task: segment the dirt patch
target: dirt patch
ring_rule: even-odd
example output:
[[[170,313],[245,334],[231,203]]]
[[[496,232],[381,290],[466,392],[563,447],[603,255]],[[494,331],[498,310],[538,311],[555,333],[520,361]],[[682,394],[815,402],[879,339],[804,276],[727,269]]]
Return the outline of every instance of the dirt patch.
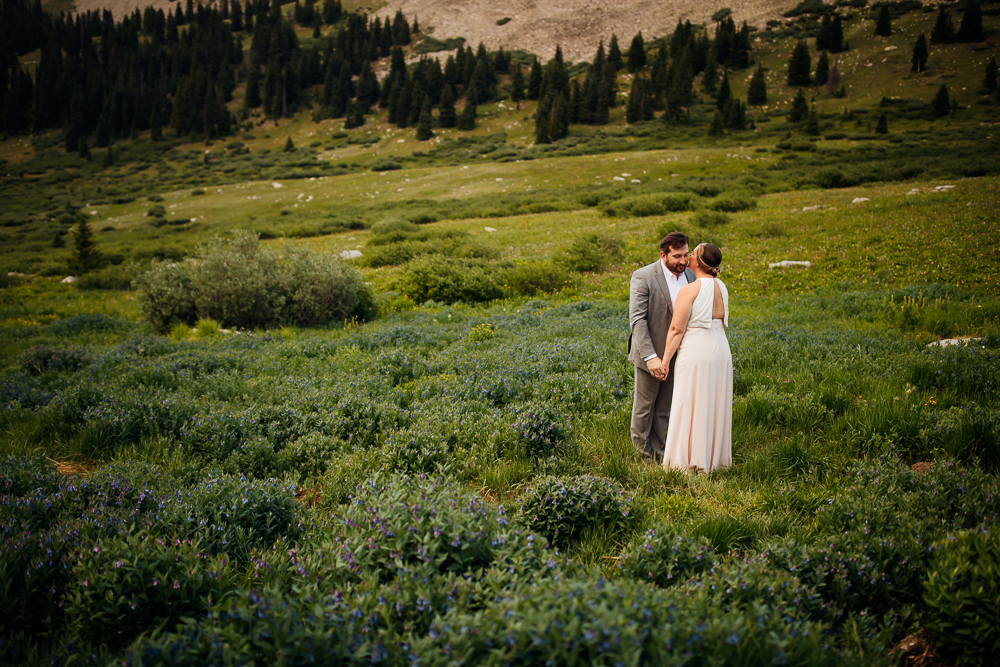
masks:
[[[730,6],[735,20],[748,22],[762,28],[767,19],[776,17],[798,4],[798,0],[749,0],[744,2],[711,4],[693,0],[678,0],[668,3],[651,0],[564,0],[557,3],[534,0],[514,0],[498,4],[485,0],[390,0],[376,15],[389,18],[401,9],[411,22],[416,15],[422,29],[433,28],[433,37],[437,39],[464,37],[473,49],[482,41],[490,51],[502,47],[507,50],[520,49],[537,54],[545,61],[553,56],[557,44],[561,45],[566,59],[570,61],[592,60],[599,38],[607,45],[613,32],[617,35],[622,52],[626,51],[634,35],[641,30],[645,38],[650,39],[672,32],[679,19],[710,25],[710,16],[722,6]],[[503,25],[496,24],[504,19],[511,19]]]

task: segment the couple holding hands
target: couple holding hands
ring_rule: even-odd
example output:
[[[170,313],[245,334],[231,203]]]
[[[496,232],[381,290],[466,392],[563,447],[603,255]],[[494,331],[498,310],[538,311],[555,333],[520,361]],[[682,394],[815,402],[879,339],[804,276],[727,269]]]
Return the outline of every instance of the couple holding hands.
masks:
[[[631,277],[629,307],[630,331],[628,360],[635,366],[635,381],[631,428],[632,441],[648,462],[662,463],[665,469],[700,469],[708,472],[732,464],[733,361],[725,330],[728,325],[729,300],[727,287],[717,278],[722,257],[719,247],[703,242],[690,253],[688,237],[680,232],[671,232],[661,241],[659,260],[634,272]]]

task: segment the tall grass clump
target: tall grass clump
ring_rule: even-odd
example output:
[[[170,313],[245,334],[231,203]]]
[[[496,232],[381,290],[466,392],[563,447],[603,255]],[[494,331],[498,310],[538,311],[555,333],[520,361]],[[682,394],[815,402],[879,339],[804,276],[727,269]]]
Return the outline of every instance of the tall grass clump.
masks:
[[[150,269],[133,281],[144,317],[158,330],[167,331],[177,323],[193,324],[200,318],[210,318],[227,327],[262,327],[283,323],[311,326],[326,324],[368,314],[374,299],[362,282],[359,272],[349,267],[333,254],[317,253],[290,245],[277,250],[261,246],[256,233],[240,230],[230,239],[219,238],[198,247],[193,258],[180,262],[154,261]]]

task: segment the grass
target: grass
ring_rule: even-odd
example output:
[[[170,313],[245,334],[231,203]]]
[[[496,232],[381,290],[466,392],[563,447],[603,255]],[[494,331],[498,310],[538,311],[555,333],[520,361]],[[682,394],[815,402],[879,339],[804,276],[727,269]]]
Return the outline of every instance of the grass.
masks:
[[[780,542],[812,543],[824,533],[822,507],[850,495],[858,462],[952,460],[994,476],[999,468],[996,332],[1000,331],[1000,274],[995,106],[974,105],[978,68],[997,48],[934,47],[928,73],[909,75],[907,45],[934,17],[913,11],[895,22],[896,35],[872,38],[870,22],[848,21],[852,50],[839,56],[848,99],[816,98],[826,137],[811,142],[779,115],[795,92],[778,84],[791,40],[755,42],[755,58],[771,67],[769,107],[753,111],[760,129],[706,141],[703,126],[663,128],[657,123],[623,127],[620,107],[610,128],[575,127],[569,140],[545,150],[531,146],[533,103],[516,112],[503,102],[483,106],[479,129],[422,142],[376,118],[343,136],[339,121],[310,122],[306,117],[258,122],[230,142],[122,142],[120,163],[106,170],[61,156],[56,135],[0,141],[0,158],[13,175],[0,185],[9,198],[0,231],[0,392],[0,454],[36,453],[92,467],[148,461],[164,474],[193,486],[209,468],[287,478],[316,499],[307,520],[327,521],[371,475],[397,471],[444,475],[498,507],[515,512],[527,486],[539,476],[600,475],[633,496],[643,519],[629,532],[591,525],[566,553],[591,576],[617,577],[626,546],[650,529],[705,539],[728,566]],[[595,233],[622,241],[624,257],[605,270],[575,274],[568,287],[536,299],[512,295],[481,306],[418,304],[395,291],[402,267],[362,268],[383,305],[380,319],[364,325],[220,335],[221,324],[205,320],[156,337],[141,324],[133,292],[84,289],[60,282],[69,250],[50,246],[72,204],[85,204],[99,247],[118,269],[158,256],[176,260],[210,237],[249,226],[263,233],[267,244],[299,243],[323,251],[392,249],[374,223],[421,217],[427,245],[457,237],[511,263],[559,259],[579,239]],[[723,247],[723,277],[732,295],[730,342],[735,352],[734,465],[728,470],[690,475],[643,464],[629,436],[631,369],[624,361],[627,284],[634,268],[655,260],[659,233],[674,228]],[[527,457],[511,430],[520,410],[539,401],[562,409],[572,434],[563,453]],[[888,106],[893,140],[855,139],[880,112],[881,97],[927,99],[944,80],[967,108],[940,122]],[[696,209],[642,217],[606,212],[616,200],[652,202],[682,192]],[[84,348],[89,366],[32,375],[23,354]],[[960,349],[925,346],[947,336],[987,336]],[[753,201],[719,217],[708,217],[709,201]],[[369,163],[391,156],[405,168],[373,173]],[[735,95],[743,96],[749,71],[730,75]],[[913,631],[915,619],[886,620],[892,632]],[[809,260],[810,268],[769,268],[781,260]],[[290,157],[279,152],[288,137],[299,147]],[[844,104],[856,110],[853,119],[838,116]],[[164,207],[165,216],[146,216],[153,204]]]

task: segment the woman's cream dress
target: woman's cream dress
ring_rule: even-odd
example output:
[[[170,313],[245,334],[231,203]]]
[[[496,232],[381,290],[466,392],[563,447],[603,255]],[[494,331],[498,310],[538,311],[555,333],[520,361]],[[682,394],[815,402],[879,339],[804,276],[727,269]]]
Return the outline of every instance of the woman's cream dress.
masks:
[[[700,278],[700,291],[693,304],[690,319],[678,350],[675,364],[673,395],[663,464],[665,469],[676,468],[686,470],[694,466],[707,472],[732,465],[733,360],[724,327],[728,326],[729,301],[728,291],[722,282],[713,278]],[[715,286],[721,290],[726,316],[721,320],[712,318]]]

